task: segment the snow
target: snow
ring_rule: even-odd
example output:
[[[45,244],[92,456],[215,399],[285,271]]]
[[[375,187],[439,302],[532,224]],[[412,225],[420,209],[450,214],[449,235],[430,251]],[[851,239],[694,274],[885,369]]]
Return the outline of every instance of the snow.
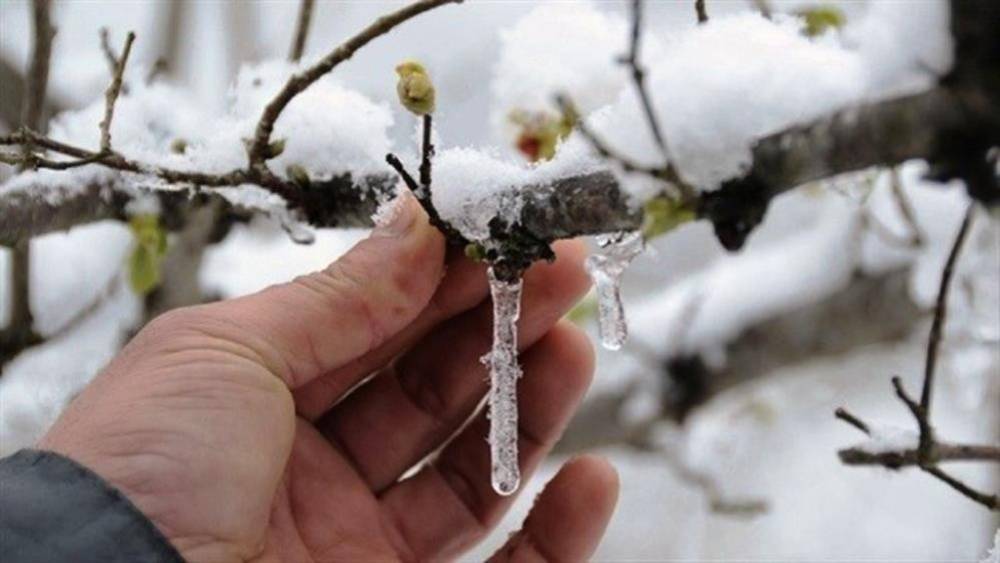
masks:
[[[595,286],[598,298],[598,318],[600,339],[604,347],[610,350],[619,350],[627,339],[628,329],[621,296],[621,278],[630,263],[642,252],[644,245],[642,234],[638,232],[598,236],[598,244],[603,249],[587,258],[585,265]]]
[[[1000,563],[1000,528],[998,528],[994,538],[993,546],[989,550],[985,558],[980,561],[980,563]]]
[[[860,56],[842,48],[833,38],[810,39],[801,35],[799,20],[781,16],[770,22],[754,13],[712,18],[707,24],[673,34],[658,59],[644,58],[648,73],[647,88],[671,153],[684,179],[703,189],[713,189],[721,182],[738,174],[751,164],[750,144],[761,136],[819,116],[860,98],[865,91],[866,75]],[[628,88],[610,107],[594,113],[589,124],[611,147],[623,147],[626,154],[642,163],[662,164],[662,156],[650,134],[634,88]],[[652,195],[649,183],[622,175],[627,188],[640,200]]]
[[[917,448],[919,440],[919,433],[913,429],[884,424],[869,424],[870,432],[869,439],[855,445],[854,447],[873,454],[878,454],[892,452],[898,452]]]
[[[513,111],[558,115],[559,111],[553,99],[555,93],[572,92],[579,111],[585,115],[614,101],[628,80],[627,68],[615,61],[628,50],[629,25],[620,15],[601,12],[593,2],[566,2],[548,1],[538,5],[509,28],[500,31],[501,50],[499,59],[495,65],[490,86],[493,102],[491,116],[492,125],[498,136],[511,142],[513,126],[509,118]],[[655,36],[648,35],[643,46],[647,55],[656,58],[660,43]]]
[[[631,323],[634,337],[665,357],[688,352],[721,352],[722,347],[748,327],[783,311],[790,311],[819,300],[848,284],[855,270],[856,252],[851,250],[858,242],[857,213],[851,204],[834,195],[824,211],[824,216],[814,228],[790,234],[780,243],[749,253],[723,256],[702,272],[690,276],[635,305]]]
[[[495,217],[500,217],[512,223],[518,219],[522,202],[518,194],[523,188],[541,185],[556,179],[571,175],[584,174],[598,170],[603,165],[590,152],[582,140],[574,137],[565,142],[555,159],[535,165],[500,156],[497,151],[471,148],[451,148],[439,152],[434,161],[432,193],[433,201],[442,218],[450,222],[467,238],[482,242],[489,238],[489,222]]]
[[[496,493],[505,496],[513,494],[520,486],[520,474],[518,454],[518,425],[517,382],[522,373],[518,363],[517,334],[517,321],[520,315],[520,304],[523,281],[519,279],[515,282],[509,282],[498,279],[490,267],[488,275],[493,307],[493,339],[491,351],[480,360],[488,366],[490,374],[490,387],[488,400],[490,425],[488,440],[491,454],[491,484]]]

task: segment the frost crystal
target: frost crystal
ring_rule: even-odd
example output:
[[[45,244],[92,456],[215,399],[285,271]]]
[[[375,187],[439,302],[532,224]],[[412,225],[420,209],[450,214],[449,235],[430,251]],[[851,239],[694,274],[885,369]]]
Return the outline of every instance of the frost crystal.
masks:
[[[491,267],[488,272],[492,299],[494,324],[492,350],[480,360],[489,367],[490,375],[489,416],[490,421],[489,440],[491,452],[491,480],[493,488],[498,494],[506,496],[515,492],[519,486],[520,478],[518,459],[518,414],[516,388],[521,373],[517,357],[517,340],[516,323],[519,317],[522,281],[509,282],[498,279]]]
[[[625,342],[628,332],[620,292],[620,280],[625,270],[632,261],[644,248],[644,242],[640,232],[626,232],[597,236],[598,243],[603,250],[587,258],[585,265],[595,285],[598,297],[599,332],[602,345],[608,350],[619,350]]]

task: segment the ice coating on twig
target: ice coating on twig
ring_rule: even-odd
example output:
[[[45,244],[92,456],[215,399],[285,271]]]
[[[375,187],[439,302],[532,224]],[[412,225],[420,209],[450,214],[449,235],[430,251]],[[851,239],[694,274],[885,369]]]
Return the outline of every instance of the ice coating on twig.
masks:
[[[481,361],[488,366],[490,373],[489,414],[490,425],[489,440],[491,452],[491,481],[493,489],[500,495],[510,495],[518,489],[520,478],[518,458],[518,427],[517,382],[521,375],[517,354],[517,333],[516,324],[519,317],[522,281],[508,282],[497,278],[492,267],[488,274],[493,306],[493,340],[491,352],[483,356]]]
[[[628,330],[620,293],[620,284],[622,275],[630,263],[644,249],[644,241],[640,232],[599,235],[596,240],[603,249],[587,258],[585,266],[593,281],[598,295],[599,333],[602,344],[607,350],[619,350],[627,339]]]

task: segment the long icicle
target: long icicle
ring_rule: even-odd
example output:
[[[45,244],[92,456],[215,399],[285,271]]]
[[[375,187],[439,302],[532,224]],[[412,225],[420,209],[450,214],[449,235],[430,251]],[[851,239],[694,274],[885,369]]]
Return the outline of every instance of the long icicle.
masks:
[[[488,274],[493,306],[493,340],[491,352],[482,357],[482,362],[489,367],[490,375],[489,414],[490,423],[489,438],[491,453],[491,481],[493,489],[499,494],[506,496],[514,493],[519,488],[520,476],[518,454],[518,434],[517,381],[522,373],[518,363],[516,323],[519,317],[522,286],[522,280],[508,282],[497,278],[491,267]]]

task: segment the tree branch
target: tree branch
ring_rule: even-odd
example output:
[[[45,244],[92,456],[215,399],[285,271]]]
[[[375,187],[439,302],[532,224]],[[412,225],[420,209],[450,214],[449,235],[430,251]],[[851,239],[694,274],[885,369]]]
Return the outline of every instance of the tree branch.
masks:
[[[989,495],[979,492],[951,476],[936,466],[938,462],[957,460],[983,460],[1000,461],[1000,448],[992,446],[958,445],[938,441],[930,420],[935,372],[944,324],[947,314],[947,301],[955,265],[967,236],[975,211],[975,203],[971,203],[968,207],[943,268],[930,334],[928,340],[922,391],[919,403],[906,391],[900,377],[895,376],[891,380],[897,396],[912,414],[919,428],[918,448],[874,453],[860,448],[843,449],[838,454],[844,463],[850,465],[868,465],[877,464],[894,469],[909,465],[915,465],[944,482],[964,495],[992,510],[1000,510],[997,495]],[[842,408],[837,410],[837,417],[868,434],[868,425]]]
[[[708,17],[705,0],[695,0],[695,7],[697,18],[698,23],[701,24],[707,23],[709,19]]]
[[[297,23],[289,56],[289,60],[294,63],[299,61],[303,54],[306,41],[308,36],[315,0],[301,0],[298,14]]]
[[[0,330],[0,369],[22,350],[35,344],[41,340],[34,328],[34,321],[30,301],[31,256],[29,239],[22,239],[11,245],[12,254],[10,288],[10,313],[7,325]],[[34,0],[32,7],[32,18],[34,33],[32,53],[24,99],[23,124],[37,129],[41,124],[42,112],[47,89],[52,43],[55,33],[50,17],[50,0]],[[24,156],[24,166],[30,166],[32,154],[31,146],[26,144],[22,148]]]
[[[921,464],[920,459],[919,448],[914,448],[896,451],[880,452],[869,451],[862,447],[857,447],[840,450],[838,455],[844,464],[853,466],[862,465],[879,465],[893,469],[897,469],[908,466],[917,466]],[[993,461],[1000,462],[1000,447],[988,445],[937,443],[934,449],[933,458],[934,462],[963,461]]]
[[[128,32],[121,57],[117,59],[111,83],[105,93],[105,110],[104,117],[100,124],[101,138],[100,143],[101,153],[112,153],[110,131],[114,112],[114,108],[122,89],[124,71],[136,36],[134,32]],[[102,36],[103,40],[107,39],[106,29]]]
[[[280,115],[292,99],[334,68],[351,57],[358,50],[374,39],[387,33],[397,26],[416,16],[445,4],[461,2],[463,0],[419,0],[392,13],[382,16],[362,31],[339,46],[313,66],[291,77],[282,89],[266,106],[257,125],[252,144],[248,150],[248,167],[253,170],[263,170],[267,158],[267,151],[275,123]]]
[[[753,149],[753,164],[745,176],[727,182],[718,190],[702,195],[696,204],[701,218],[710,220],[726,248],[738,248],[762,218],[770,199],[798,185],[884,163],[888,165],[931,156],[935,149],[935,130],[942,126],[957,126],[964,118],[951,94],[941,88],[920,94],[851,108],[761,139]],[[289,194],[314,227],[371,224],[367,217],[359,218],[357,201],[369,201],[396,181],[391,173],[363,177],[339,176],[325,181],[337,185],[334,191],[312,190],[307,195],[292,193],[297,187],[275,176],[253,177],[244,169],[222,174],[209,174],[144,165],[117,154],[106,156],[24,131],[0,138],[0,145],[18,145],[31,141],[45,149],[77,159],[96,158],[100,166],[157,177],[173,184],[216,187],[256,183],[278,194]],[[520,223],[535,237],[548,241],[586,234],[641,228],[642,213],[630,206],[611,172],[599,172],[567,177],[546,186],[511,186],[510,190],[519,190],[526,202]],[[124,182],[117,181],[66,192],[66,204],[77,211],[75,218],[53,208],[51,188],[28,186],[4,193],[0,188],[0,214],[6,219],[0,226],[0,244],[9,245],[24,238],[108,218],[109,191],[135,191]],[[94,202],[92,211],[82,199]],[[355,185],[344,184],[347,178]],[[361,206],[366,210],[375,204]]]

